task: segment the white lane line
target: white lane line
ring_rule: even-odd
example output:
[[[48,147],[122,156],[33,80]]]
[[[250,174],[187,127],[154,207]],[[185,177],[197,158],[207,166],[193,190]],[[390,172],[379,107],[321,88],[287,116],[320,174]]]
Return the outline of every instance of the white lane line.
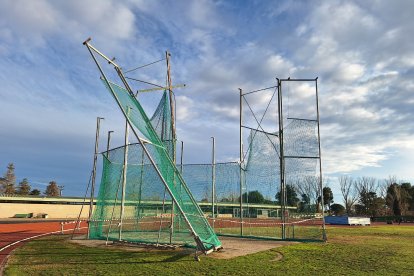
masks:
[[[27,238],[22,239],[9,244],[5,246],[0,249],[0,252],[12,246],[17,244],[31,239],[38,238],[43,236],[50,235],[63,232],[61,231],[63,230],[57,230],[59,231],[55,231],[41,234],[32,236]],[[64,231],[64,232],[68,231],[72,231],[75,229],[67,229],[62,231]],[[85,229],[89,227],[87,227],[82,227],[78,229]]]

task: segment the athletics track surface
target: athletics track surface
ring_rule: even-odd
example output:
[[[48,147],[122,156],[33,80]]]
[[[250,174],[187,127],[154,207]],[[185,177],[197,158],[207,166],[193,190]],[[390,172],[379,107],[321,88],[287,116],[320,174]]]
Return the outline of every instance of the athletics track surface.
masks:
[[[1,221],[0,224],[0,275],[8,257],[12,251],[18,247],[23,245],[27,241],[24,241],[14,244],[13,243],[26,239],[53,232],[58,232],[54,234],[60,233],[61,229],[61,221],[48,222],[42,221],[35,222],[19,221],[14,221],[8,220],[6,221]],[[64,230],[69,230],[74,228],[76,224],[74,223],[68,223],[64,225]],[[66,234],[71,234],[73,231],[65,231]],[[82,223],[81,227],[86,226],[86,223]]]

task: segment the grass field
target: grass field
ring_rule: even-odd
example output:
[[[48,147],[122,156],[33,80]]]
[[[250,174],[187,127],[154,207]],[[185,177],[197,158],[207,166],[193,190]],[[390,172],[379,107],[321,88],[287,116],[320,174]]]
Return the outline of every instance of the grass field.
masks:
[[[203,256],[201,262],[195,262],[192,255],[187,252],[161,251],[149,251],[145,252],[123,251],[118,249],[92,248],[70,243],[65,236],[53,236],[31,242],[16,250],[9,260],[4,275],[180,275],[329,275],[414,275],[414,226],[385,225],[383,226],[357,227],[328,227],[329,243],[300,243],[273,249],[254,254],[227,260],[215,259]],[[280,255],[284,257],[280,260],[276,257]]]

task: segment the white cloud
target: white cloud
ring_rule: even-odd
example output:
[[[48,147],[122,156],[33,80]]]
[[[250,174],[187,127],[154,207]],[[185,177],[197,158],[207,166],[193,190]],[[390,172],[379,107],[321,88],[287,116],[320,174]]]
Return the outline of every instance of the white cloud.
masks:
[[[339,64],[339,68],[337,70],[336,77],[335,75],[334,80],[341,81],[345,81],[350,82],[355,81],[359,79],[364,75],[365,69],[363,65],[355,63],[348,63],[344,62],[344,63]]]
[[[206,0],[201,0],[197,1],[190,1],[189,6],[188,15],[192,22],[198,27],[212,28],[220,26],[219,18],[215,15],[217,15],[214,5],[214,2]]]
[[[113,39],[119,39],[124,40],[129,38],[134,35],[134,24],[135,16],[128,6],[117,1],[102,1],[88,0],[86,1],[71,1],[61,5],[56,5],[56,8],[66,17],[65,24],[68,24],[67,30],[71,33],[77,33],[77,35],[84,35],[85,31],[85,25],[94,34],[96,33],[100,38],[108,40]],[[74,18],[73,15],[77,15]]]
[[[10,1],[6,0],[2,4],[0,11],[0,28],[2,29],[2,33],[8,33],[9,38],[12,32],[13,40],[21,43],[30,44],[33,46],[44,44],[43,36],[51,33],[55,31],[59,22],[59,15],[50,4],[48,1],[41,0],[37,1],[23,1],[19,0],[15,1]],[[9,39],[8,42],[12,42]]]
[[[213,111],[218,114],[222,114],[222,116],[228,117],[234,119],[240,118],[239,117],[239,113],[240,115],[239,109],[235,107],[224,107],[222,106],[214,105],[212,108]]]
[[[327,174],[345,173],[359,170],[363,168],[372,167],[381,167],[381,162],[389,158],[389,154],[385,150],[388,145],[373,144],[375,145],[353,143],[351,144],[338,144],[330,143],[324,147],[322,151],[324,172]],[[325,135],[325,140],[326,138],[328,135]]]
[[[176,100],[177,104],[176,103],[177,109],[177,120],[181,122],[185,122],[195,118],[196,114],[194,102],[192,99],[186,96],[176,96]]]
[[[90,35],[95,36],[102,41],[109,41],[115,39],[129,39],[135,32],[135,16],[128,6],[117,1],[108,0],[104,1],[87,0],[85,1],[48,1],[44,0],[34,1],[25,1],[17,0],[15,1],[6,1],[1,4],[0,15],[0,26],[2,34],[12,33],[14,47],[21,45],[25,47],[41,46],[46,47],[46,40],[53,36],[57,37],[64,36],[70,39],[79,40],[79,43]],[[12,43],[11,38],[5,42]]]
[[[295,73],[296,69],[293,64],[289,61],[285,59],[280,55],[277,55],[273,54],[268,57],[266,64],[267,62],[267,68],[270,72],[274,72],[274,75],[276,72],[281,73],[282,73],[289,76]]]

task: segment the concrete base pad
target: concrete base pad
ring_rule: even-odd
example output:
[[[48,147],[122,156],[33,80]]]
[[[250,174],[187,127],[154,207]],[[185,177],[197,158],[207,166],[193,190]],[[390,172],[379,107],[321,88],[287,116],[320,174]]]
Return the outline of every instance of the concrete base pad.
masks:
[[[219,259],[231,259],[236,257],[248,255],[275,248],[288,245],[294,244],[298,242],[294,242],[265,240],[220,236],[219,238],[222,243],[223,248],[217,252],[213,252],[207,256],[209,257]],[[161,251],[170,250],[182,254],[194,254],[194,249],[187,248],[165,249],[153,247],[123,244],[121,243],[113,243],[109,240],[108,246],[104,245],[107,243],[103,240],[87,240],[80,238],[71,241],[85,246],[96,247],[105,247],[109,249],[119,249],[133,251]]]

